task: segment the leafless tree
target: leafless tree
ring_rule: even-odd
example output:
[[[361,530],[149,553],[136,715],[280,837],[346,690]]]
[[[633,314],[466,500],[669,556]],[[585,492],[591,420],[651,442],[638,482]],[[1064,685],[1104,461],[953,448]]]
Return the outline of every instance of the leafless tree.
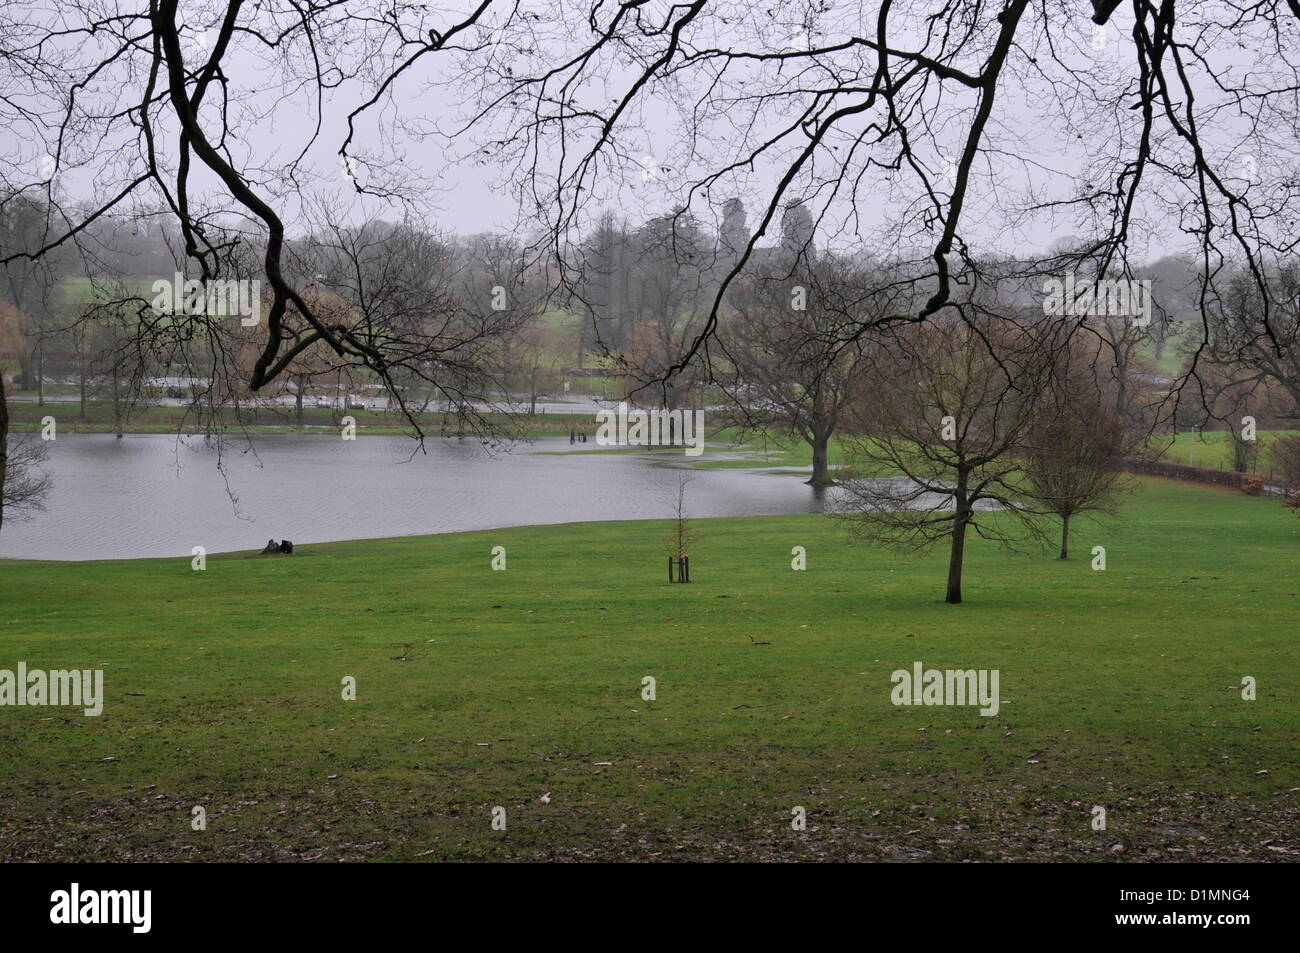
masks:
[[[508,346],[507,355],[508,369],[512,382],[522,386],[528,400],[528,417],[535,416],[537,403],[540,398],[554,392],[555,387],[559,380],[559,363],[555,350],[556,339],[535,325],[522,328]]]
[[[1065,268],[1086,258],[1101,275],[1125,275],[1155,216],[1177,218],[1198,257],[1201,302],[1230,262],[1261,287],[1268,260],[1295,249],[1296,80],[1300,9],[1292,1],[1245,7],[1222,2],[951,0],[759,8],[729,0],[530,3],[486,0],[457,15],[435,13],[421,3],[395,3],[380,16],[359,0],[273,6],[228,2],[181,8],[179,0],[102,5],[76,1],[58,11],[9,2],[0,110],[20,148],[13,157],[32,171],[47,143],[53,172],[7,171],[11,191],[48,190],[53,177],[80,167],[94,168],[101,199],[61,222],[50,249],[133,204],[161,204],[180,226],[186,259],[203,279],[220,277],[252,250],[270,290],[268,317],[248,383],[257,391],[285,371],[297,349],[318,340],[381,377],[392,374],[394,356],[355,327],[333,325],[314,312],[285,268],[286,216],[309,178],[308,155],[330,125],[322,120],[300,142],[255,142],[269,99],[297,97],[318,115],[347,102],[337,152],[357,194],[411,202],[422,186],[387,136],[370,134],[378,113],[394,107],[457,151],[503,165],[527,210],[545,224],[555,262],[570,266],[586,231],[585,212],[627,176],[675,197],[686,211],[714,212],[714,196],[753,196],[760,213],[747,245],[720,281],[698,330],[663,376],[709,358],[726,289],[790,204],[800,199],[819,228],[882,241],[918,262],[916,307],[882,321],[922,320],[952,310],[978,268],[968,237],[993,203],[1015,228],[1039,221],[1086,225],[1098,235],[1085,248],[1042,264]],[[453,101],[428,117],[398,91],[419,80],[442,86]],[[1071,143],[1070,161],[1049,168],[1021,148],[1033,134]],[[222,196],[203,195],[198,168],[220,184]],[[232,204],[245,214],[242,224],[217,214]],[[873,226],[866,209],[898,210]],[[1264,313],[1264,338],[1275,339],[1274,315]]]
[[[653,385],[654,395],[662,406],[670,410],[685,405],[700,384],[702,375],[693,368],[684,368],[672,375],[666,373],[702,326],[714,247],[691,216],[684,212],[650,218],[630,238],[635,255],[628,268],[630,326],[625,334],[624,347],[615,354],[620,367],[636,386]]]
[[[1274,465],[1280,473],[1283,487],[1289,498],[1300,498],[1300,435],[1293,434],[1274,440],[1269,449]]]
[[[307,305],[389,355],[386,373],[376,376],[394,407],[405,417],[417,436],[424,436],[423,424],[408,403],[418,385],[427,385],[456,417],[458,432],[491,433],[500,429],[488,415],[509,410],[500,396],[506,391],[507,344],[539,311],[538,289],[527,276],[528,264],[523,249],[502,236],[480,236],[462,247],[413,223],[393,225],[377,220],[351,226],[334,208],[317,209],[317,226],[296,253],[298,269],[312,273],[322,293],[328,291],[334,303],[325,309],[319,296],[306,299]],[[352,383],[374,372],[364,357],[328,353],[331,372]],[[324,342],[307,332],[304,345],[320,352]]]
[[[701,329],[664,376],[713,358],[727,288],[797,200],[823,233],[890,246],[915,265],[915,307],[866,322],[858,330],[961,311],[961,288],[979,281],[979,242],[988,240],[990,210],[1010,228],[1078,228],[1093,237],[1078,247],[1034,259],[1039,272],[1084,271],[1106,278],[1133,277],[1151,231],[1176,220],[1198,264],[1197,301],[1203,304],[1230,261],[1260,282],[1265,262],[1296,249],[1296,99],[1300,7],[1290,3],[1246,8],[1212,0],[1179,4],[1107,0],[1032,4],[1025,0],[821,4],[766,8],[708,0],[669,5],[591,2],[561,5],[551,16],[516,18],[503,32],[510,62],[452,57],[481,87],[466,115],[444,124],[450,141],[477,127],[475,142],[509,165],[523,206],[537,211],[559,262],[574,262],[589,207],[653,169],[653,187],[701,218],[737,194],[758,198],[758,219],[746,247],[719,283]],[[1049,163],[1034,157],[1024,144],[1042,138],[1069,144],[1069,162]],[[677,108],[670,120],[652,117],[654,103]],[[884,222],[872,221],[874,209],[887,209]],[[1276,333],[1268,313],[1264,337]]]
[[[40,467],[47,457],[47,449],[44,443],[30,434],[14,436],[10,432],[8,402],[6,398],[6,368],[11,360],[16,364],[27,347],[26,327],[27,314],[0,299],[0,528],[6,516],[18,518],[42,507],[52,482]]]
[[[36,386],[39,404],[44,404],[44,358],[46,337],[54,331],[55,315],[63,306],[57,280],[71,259],[71,248],[49,248],[40,253],[57,227],[52,224],[54,204],[34,196],[8,190],[0,178],[0,262],[3,272],[3,285],[0,289],[0,521],[8,501],[24,509],[36,508],[47,486],[32,472],[44,448],[32,447],[15,449],[16,463],[6,456],[9,427],[8,399],[3,381],[4,364],[11,360],[18,366],[17,382],[24,387]]]
[[[340,391],[352,389],[343,385],[343,366],[332,359],[335,355],[321,342],[316,342],[297,353],[284,375],[293,384],[294,420],[298,426],[304,426],[306,400],[309,391],[322,385],[334,393],[330,401],[331,409],[337,405]],[[301,292],[317,313],[337,321],[347,320],[348,303],[342,296],[320,288],[308,286]]]
[[[367,322],[332,322],[313,308],[292,272],[284,209],[306,197],[302,182],[311,177],[306,154],[319,136],[329,92],[345,84],[361,98],[346,114],[346,132],[337,152],[355,192],[409,204],[420,189],[416,177],[402,173],[399,161],[354,155],[359,125],[386,100],[396,82],[426,56],[465,41],[485,50],[488,42],[467,33],[491,4],[486,0],[461,18],[445,18],[416,3],[399,4],[377,17],[368,3],[314,3],[293,7],[250,6],[238,0],[180,8],[179,0],[156,0],[134,7],[128,0],[110,10],[80,2],[58,13],[6,3],[6,48],[0,59],[0,114],[20,144],[2,173],[10,195],[52,194],[55,179],[83,166],[95,171],[98,199],[87,208],[59,214],[46,244],[38,249],[5,250],[1,263],[41,257],[86,233],[95,223],[159,201],[179,225],[187,276],[203,281],[263,278],[269,287],[258,352],[247,373],[247,385],[257,392],[289,369],[300,352],[321,341],[341,360],[365,368],[386,383],[410,361],[430,367],[423,327],[408,341],[394,325],[380,332]],[[283,143],[262,134],[266,111],[279,95],[290,100],[302,92],[322,120],[303,142]],[[208,320],[191,315],[173,320],[170,328],[146,327],[142,338],[153,346],[173,345]],[[221,183],[216,194],[202,182]],[[227,214],[233,204],[245,217]],[[139,321],[150,322],[142,306]]]
[[[83,394],[108,400],[112,408],[115,435],[121,440],[129,420],[153,399],[149,382],[150,373],[156,368],[154,355],[140,345],[135,314],[124,302],[129,296],[119,287],[109,302],[92,301],[85,306],[75,323],[80,332],[85,358],[81,369]],[[84,398],[80,410],[84,418],[86,408]]]
[[[1085,513],[1113,514],[1124,495],[1135,487],[1122,468],[1122,459],[1126,452],[1125,428],[1119,415],[1108,403],[1103,382],[1097,380],[1095,366],[1088,362],[1089,349],[1077,347],[1072,351],[1058,352],[1052,375],[1035,403],[1034,414],[1019,453],[1025,480],[1025,489],[1033,504],[1061,519],[1059,559],[1068,559],[1070,520]]]
[[[18,251],[40,249],[50,237],[51,214],[44,202],[30,195],[15,195],[0,203],[0,257],[6,258],[0,294],[28,318],[27,345],[18,355],[19,379],[22,387],[38,389],[38,403],[44,403],[44,341],[53,326],[53,314],[59,304],[58,281],[70,267],[70,256],[62,249],[50,252],[36,258],[12,257]]]
[[[824,254],[815,261],[804,259],[770,262],[738,282],[729,298],[730,312],[721,333],[727,354],[735,364],[738,385],[735,397],[743,412],[738,417],[743,424],[788,430],[812,447],[813,470],[809,483],[816,486],[830,485],[829,445],[849,404],[860,395],[865,376],[872,370],[856,328],[898,305],[881,287],[871,266],[842,255]]]
[[[927,550],[943,540],[949,544],[949,566],[945,602],[961,603],[964,556],[968,530],[1008,545],[1024,535],[1039,535],[1031,500],[1025,495],[1017,456],[1034,419],[1034,407],[1048,382],[1052,357],[1058,348],[1046,323],[1020,325],[981,316],[966,322],[946,318],[892,331],[871,342],[866,393],[854,430],[863,436],[847,440],[853,477],[842,482],[838,513],[863,538],[905,550]]]
[[[578,316],[576,365],[583,368],[588,351],[595,351],[598,357],[604,358],[621,353],[627,344],[634,313],[632,299],[636,254],[635,243],[627,223],[611,213],[604,213],[591,233],[576,251],[580,258],[576,277],[570,282],[569,309]]]
[[[688,470],[679,470],[673,500],[672,530],[664,539],[668,556],[673,560],[684,560],[689,558],[691,546],[703,537],[703,533],[691,526],[686,504],[687,490],[693,477]]]
[[[1204,377],[1209,404],[1222,395],[1229,395],[1237,406],[1249,401],[1262,409],[1271,403],[1270,391],[1279,387],[1290,399],[1291,406],[1282,411],[1289,417],[1300,418],[1300,264],[1300,259],[1266,271],[1259,279],[1239,269],[1223,282],[1223,291],[1210,302],[1210,335],[1203,345],[1213,366],[1213,371]]]

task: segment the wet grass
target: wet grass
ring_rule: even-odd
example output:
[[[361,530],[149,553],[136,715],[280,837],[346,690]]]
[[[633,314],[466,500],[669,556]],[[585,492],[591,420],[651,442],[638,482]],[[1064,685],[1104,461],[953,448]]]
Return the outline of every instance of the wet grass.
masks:
[[[1147,481],[1118,524],[1077,526],[1075,559],[1015,555],[975,541],[971,544],[964,606],[942,604],[944,554],[904,556],[852,542],[837,522],[817,516],[700,520],[688,587],[665,583],[664,521],[568,525],[303,546],[292,556],[218,555],[197,573],[186,559],[78,563],[0,562],[0,668],[104,668],[107,700],[100,718],[55,708],[0,708],[0,857],[10,860],[492,859],[1297,860],[1300,588],[1300,522],[1271,501],[1171,482]],[[926,667],[999,669],[1002,709],[991,719],[968,707],[894,707],[890,673],[920,660]],[[791,571],[791,547],[807,548],[807,571]],[[1090,569],[1092,546],[1106,546],[1107,571]],[[495,545],[507,547],[507,571],[489,568]],[[1107,808],[1108,830],[1091,829],[1093,805]],[[1257,679],[1258,700],[1241,699],[1242,676]],[[794,807],[807,809],[807,831],[790,829]],[[506,831],[491,829],[492,807],[506,808]],[[207,830],[192,830],[193,807],[206,809]],[[356,678],[356,701],[341,699],[344,677]],[[642,698],[644,677],[656,679],[656,699]]]

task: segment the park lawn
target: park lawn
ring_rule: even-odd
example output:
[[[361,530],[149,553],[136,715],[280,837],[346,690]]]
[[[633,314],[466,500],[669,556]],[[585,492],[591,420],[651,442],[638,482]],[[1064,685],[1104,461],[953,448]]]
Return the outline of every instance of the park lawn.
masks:
[[[1076,526],[1072,560],[1015,554],[972,540],[962,606],[942,604],[945,554],[902,555],[850,541],[840,523],[818,516],[698,520],[689,586],[665,583],[664,521],[566,525],[302,546],[292,556],[216,555],[197,573],[186,556],[168,560],[0,563],[0,668],[104,667],[106,703],[98,719],[52,707],[0,709],[0,858],[48,860],[468,859],[1299,860],[1299,522],[1272,500],[1150,479],[1115,524]],[[996,718],[962,707],[894,707],[889,674],[920,661],[927,667],[999,669],[1002,706]],[[807,571],[791,571],[791,547],[807,548]],[[489,569],[495,545],[507,547],[507,571]],[[1242,676],[1258,680],[1258,700],[1241,699]],[[1108,830],[1092,831],[1093,805],[1106,807]],[[1089,568],[1094,545],[1106,547],[1106,571]],[[807,831],[790,829],[793,807],[807,809]],[[357,700],[340,699],[343,677],[356,677]],[[206,809],[207,830],[191,830],[192,807]],[[506,808],[507,830],[492,831],[490,811]],[[641,698],[643,676],[657,679],[655,701]]]
[[[1233,469],[1233,446],[1229,435],[1224,430],[1194,433],[1185,432],[1175,435],[1163,435],[1151,438],[1152,445],[1162,450],[1162,458],[1176,463],[1229,470]],[[1251,471],[1260,474],[1273,474],[1277,471],[1270,450],[1274,441],[1300,432],[1293,430],[1259,431],[1255,443]]]

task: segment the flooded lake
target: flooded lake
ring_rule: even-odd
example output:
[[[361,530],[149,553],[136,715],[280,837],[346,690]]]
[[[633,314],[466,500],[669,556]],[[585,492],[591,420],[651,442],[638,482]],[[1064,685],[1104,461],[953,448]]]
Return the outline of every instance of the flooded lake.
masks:
[[[200,438],[148,435],[66,434],[51,443],[46,468],[55,481],[44,510],[23,521],[6,521],[0,536],[0,557],[62,560],[186,556],[198,545],[210,552],[260,549],[270,537],[299,543],[464,531],[517,525],[672,517],[683,458],[676,454],[545,454],[536,451],[571,450],[567,438],[550,438],[491,453],[472,440],[431,439],[420,454],[410,438],[360,437],[352,442],[318,435],[269,435],[228,441],[220,453]],[[801,476],[742,469],[688,470],[687,511],[693,517],[768,515],[820,512],[822,502]]]

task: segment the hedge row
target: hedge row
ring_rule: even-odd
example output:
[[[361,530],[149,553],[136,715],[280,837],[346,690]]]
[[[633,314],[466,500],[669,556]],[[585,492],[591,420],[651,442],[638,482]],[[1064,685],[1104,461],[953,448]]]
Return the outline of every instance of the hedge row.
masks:
[[[1155,461],[1128,459],[1124,461],[1124,469],[1129,472],[1218,485],[1241,489],[1243,478],[1250,475],[1231,471],[1186,465],[1161,460]]]

